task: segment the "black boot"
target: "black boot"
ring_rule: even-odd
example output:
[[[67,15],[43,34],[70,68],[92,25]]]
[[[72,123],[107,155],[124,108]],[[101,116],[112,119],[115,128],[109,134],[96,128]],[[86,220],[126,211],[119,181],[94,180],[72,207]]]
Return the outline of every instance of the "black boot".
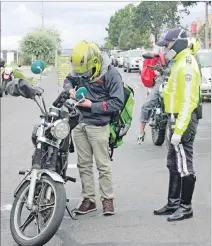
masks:
[[[181,183],[181,177],[179,173],[170,172],[169,183],[168,198],[168,202],[165,206],[158,210],[154,210],[154,214],[157,215],[168,215],[173,213],[178,209],[180,202]]]
[[[191,174],[182,178],[182,189],[180,205],[178,209],[171,215],[166,219],[169,221],[174,221],[187,219],[192,217],[193,216],[193,212],[191,202],[194,189],[195,185],[196,177],[193,175]]]

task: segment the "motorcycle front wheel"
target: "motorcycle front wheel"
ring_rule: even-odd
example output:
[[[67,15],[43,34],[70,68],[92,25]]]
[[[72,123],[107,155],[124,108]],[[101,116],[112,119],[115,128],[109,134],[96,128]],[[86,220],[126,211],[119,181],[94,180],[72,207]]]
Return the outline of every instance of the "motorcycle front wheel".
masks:
[[[18,192],[15,198],[12,208],[10,218],[10,227],[11,233],[16,243],[21,246],[41,246],[45,244],[54,236],[60,225],[63,219],[66,205],[66,194],[65,189],[63,184],[58,182],[53,181],[50,177],[42,177],[40,181],[39,179],[36,184],[34,197],[33,202],[33,206],[30,211],[26,206],[28,194],[29,192],[30,182],[26,182],[21,188]],[[25,208],[27,214],[24,219],[20,218],[24,215],[23,209]],[[34,225],[34,229],[28,227]]]

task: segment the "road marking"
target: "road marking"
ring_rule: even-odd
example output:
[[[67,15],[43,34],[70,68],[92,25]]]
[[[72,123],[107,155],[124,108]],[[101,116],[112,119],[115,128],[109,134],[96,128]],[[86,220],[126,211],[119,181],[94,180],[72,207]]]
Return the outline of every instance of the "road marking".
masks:
[[[1,205],[1,211],[10,211],[12,207],[12,205],[11,204],[7,204],[5,205]]]
[[[68,164],[68,168],[77,168],[77,164]]]

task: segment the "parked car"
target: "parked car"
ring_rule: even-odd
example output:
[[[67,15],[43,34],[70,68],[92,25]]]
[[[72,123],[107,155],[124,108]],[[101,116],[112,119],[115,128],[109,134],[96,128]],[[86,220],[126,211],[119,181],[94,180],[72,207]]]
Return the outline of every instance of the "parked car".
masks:
[[[199,64],[201,68],[202,83],[201,84],[201,91],[203,99],[206,98],[211,100],[211,72],[212,60],[211,51],[209,50],[200,50],[197,55],[196,57]]]
[[[118,63],[118,67],[121,67],[119,68],[123,67],[124,63],[124,57],[126,53],[127,52],[120,52],[119,54]]]
[[[129,72],[129,73],[133,70],[139,71],[139,60],[142,59],[142,51],[136,50],[130,50],[129,49],[128,54],[125,59],[124,66],[124,72]]]
[[[111,60],[112,66],[113,64],[116,68],[118,65],[119,54],[120,50],[111,50]]]
[[[139,73],[141,73],[143,66],[144,59],[142,58],[140,59],[139,60]]]

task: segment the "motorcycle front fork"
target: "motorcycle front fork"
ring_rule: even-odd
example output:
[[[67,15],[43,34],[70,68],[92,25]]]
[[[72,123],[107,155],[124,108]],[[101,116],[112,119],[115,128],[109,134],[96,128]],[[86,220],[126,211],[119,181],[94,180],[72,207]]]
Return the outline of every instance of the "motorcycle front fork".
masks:
[[[33,206],[33,202],[35,190],[36,184],[38,173],[38,169],[33,169],[31,173],[31,178],[29,190],[27,203],[27,207],[30,211],[31,210]]]

